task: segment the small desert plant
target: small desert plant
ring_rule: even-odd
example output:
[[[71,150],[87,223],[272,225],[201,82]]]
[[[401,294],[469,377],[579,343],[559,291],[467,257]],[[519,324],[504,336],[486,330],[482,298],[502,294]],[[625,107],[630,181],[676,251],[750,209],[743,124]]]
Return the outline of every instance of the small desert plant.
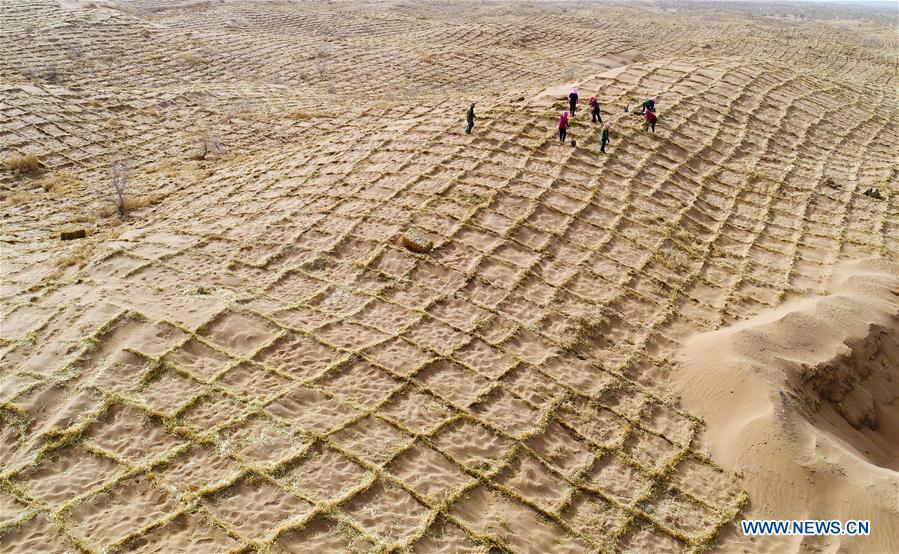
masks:
[[[189,65],[194,66],[208,63],[207,62],[207,59],[196,54],[192,52],[182,52],[179,56],[183,62]]]
[[[33,154],[25,154],[23,155],[14,155],[9,158],[6,163],[7,167],[12,171],[18,174],[31,174],[36,172],[40,169],[42,164],[37,156]]]
[[[48,83],[55,83],[59,82],[61,78],[59,70],[56,66],[51,66],[45,71],[44,78]]]
[[[197,141],[197,148],[191,158],[197,160],[205,160],[210,154],[219,155],[224,152],[221,141],[215,138],[207,137],[203,137]]]
[[[152,205],[158,202],[162,198],[157,195],[141,195],[143,196],[130,197],[126,198],[124,206],[126,212],[141,209]]]
[[[318,48],[312,53],[312,57],[315,61],[315,70],[319,77],[320,78],[324,78],[326,71],[326,61],[330,56],[330,54],[321,48]]]
[[[314,113],[302,110],[298,110],[293,112],[288,116],[290,119],[299,121],[304,120],[309,120],[315,118],[316,116]]]
[[[126,192],[129,169],[125,163],[120,161],[112,161],[109,173],[109,184],[112,197],[116,210],[120,218],[124,219],[128,207],[126,201]]]
[[[42,188],[45,192],[59,194],[64,192],[72,186],[76,181],[75,175],[67,171],[60,171],[43,179],[40,183]]]
[[[16,205],[28,202],[34,199],[34,194],[30,191],[16,191],[8,193],[0,192],[0,206],[7,206]]]

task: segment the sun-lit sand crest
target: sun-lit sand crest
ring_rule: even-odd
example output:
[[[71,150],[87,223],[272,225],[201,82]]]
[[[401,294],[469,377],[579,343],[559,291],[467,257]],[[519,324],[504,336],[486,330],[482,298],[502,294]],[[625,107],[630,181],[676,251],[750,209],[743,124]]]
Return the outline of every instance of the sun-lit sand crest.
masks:
[[[881,289],[846,292],[879,304],[873,339],[858,327],[831,337],[885,365],[895,360],[896,295],[882,290],[899,257],[895,18],[852,8],[690,5],[348,3],[30,0],[2,6],[0,17],[0,147],[19,158],[0,169],[3,220],[0,386],[0,549],[4,552],[319,552],[412,550],[416,552],[676,552],[694,550],[892,549],[891,533],[837,540],[750,540],[735,530],[735,521],[797,506],[798,496],[778,504],[747,468],[740,426],[719,413],[733,375],[695,352],[712,331],[728,334],[778,318],[794,302],[827,306],[850,260],[873,258]],[[867,491],[884,498],[897,471],[886,460],[895,401],[870,391],[869,374],[839,357],[832,364],[791,346],[789,332],[764,343],[796,353],[798,362],[851,377],[859,385],[837,391],[817,381],[789,393],[802,400],[798,427],[824,414],[834,428],[801,428],[832,450],[813,463],[866,478]],[[580,87],[581,105],[569,132],[579,146],[559,145],[554,123],[570,86]],[[614,131],[607,155],[601,155],[585,99],[596,94]],[[767,413],[774,392],[757,383],[743,390],[750,418]],[[127,175],[121,220],[110,195],[108,169],[115,159]],[[658,95],[659,127],[646,133],[631,106]],[[897,514],[877,502],[852,504],[874,519]],[[468,102],[478,101],[474,133],[463,133]],[[771,442],[796,445],[772,423]],[[692,378],[723,399],[696,396]],[[802,476],[787,457],[773,466]],[[837,492],[846,480],[821,478]]]

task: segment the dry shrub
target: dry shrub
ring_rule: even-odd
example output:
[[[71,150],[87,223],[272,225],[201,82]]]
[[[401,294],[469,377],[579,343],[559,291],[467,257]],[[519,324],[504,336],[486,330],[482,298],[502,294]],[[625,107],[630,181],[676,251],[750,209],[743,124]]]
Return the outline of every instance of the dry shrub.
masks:
[[[142,195],[144,196],[130,197],[125,199],[125,210],[128,211],[136,210],[148,207],[159,202],[161,198],[157,195]]]
[[[1,206],[11,206],[26,203],[34,198],[34,194],[29,191],[15,191],[0,197],[2,200]]]
[[[76,180],[75,176],[70,172],[64,171],[60,171],[41,180],[40,184],[45,192],[53,194],[61,194],[70,189],[75,184]]]
[[[326,60],[331,57],[330,53],[320,48],[318,48],[312,53],[312,57],[315,61],[314,66],[319,78],[324,78],[326,71],[327,66],[326,64]]]
[[[229,116],[229,119],[234,118],[243,120],[247,121],[252,120],[260,120],[263,118],[255,112],[248,110],[243,110],[234,113],[233,116]]]
[[[419,59],[424,63],[431,64],[435,63],[436,60],[432,53],[427,52],[423,52],[419,54]]]
[[[56,270],[47,276],[46,278],[50,280],[58,279],[62,276],[62,272],[67,268],[74,266],[83,267],[94,253],[95,245],[93,242],[80,242],[65,254],[61,255],[56,258]]]
[[[40,169],[42,165],[38,157],[32,154],[17,155],[10,156],[6,163],[8,169],[18,174],[31,174],[36,172]]]
[[[224,147],[219,139],[210,137],[202,137],[196,141],[196,149],[189,157],[194,160],[204,160],[208,157],[216,157],[224,153]]]
[[[329,119],[334,117],[334,114],[324,111],[305,111],[307,110],[295,110],[288,115],[288,118],[297,121],[304,121],[324,119]]]
[[[127,212],[126,207],[126,192],[128,177],[131,169],[124,163],[119,161],[113,161],[110,166],[109,174],[110,180],[109,179],[110,191],[115,208],[120,218],[124,218]]]
[[[76,224],[93,223],[96,221],[96,217],[81,213],[73,216],[66,222],[71,225]]]
[[[183,61],[189,65],[199,65],[209,63],[206,59],[194,53],[190,52],[184,52],[179,55],[182,61]]]
[[[55,66],[51,66],[46,69],[44,76],[44,79],[49,83],[53,84],[59,82],[61,79],[61,75],[59,69]]]
[[[157,203],[162,199],[157,195],[143,195],[141,196],[128,196],[123,199],[122,209],[126,215],[132,211],[148,207]],[[118,205],[105,205],[100,208],[98,215],[103,218],[108,218],[119,213]]]

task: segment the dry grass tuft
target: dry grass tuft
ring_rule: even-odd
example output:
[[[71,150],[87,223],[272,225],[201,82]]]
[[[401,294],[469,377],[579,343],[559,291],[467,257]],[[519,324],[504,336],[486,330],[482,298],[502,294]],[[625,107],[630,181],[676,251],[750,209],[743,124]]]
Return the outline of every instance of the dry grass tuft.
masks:
[[[17,155],[19,154],[9,157],[6,163],[8,169],[18,174],[32,174],[41,169],[42,165],[38,157],[34,154]]]
[[[196,149],[189,155],[189,159],[194,160],[204,160],[210,157],[217,157],[224,153],[224,147],[219,139],[210,137],[203,137],[196,141]]]
[[[125,203],[124,203],[126,211],[130,211],[145,208],[158,203],[162,198],[158,195],[143,195],[145,196],[132,197],[126,198]]]
[[[293,120],[300,121],[308,120],[316,118],[317,114],[301,110],[298,110],[291,113],[288,117]]]
[[[30,191],[17,191],[6,194],[5,196],[0,196],[0,205],[5,206],[11,206],[26,203],[34,198],[34,194]]]
[[[80,213],[71,217],[67,222],[69,224],[75,224],[92,223],[96,222],[97,217],[81,213]]]
[[[179,55],[179,58],[185,63],[192,66],[207,64],[208,60],[194,53],[190,52],[184,52]]]
[[[61,194],[70,189],[75,184],[76,180],[75,175],[67,171],[60,171],[41,180],[40,184],[43,190],[48,193],[55,194]]]
[[[92,243],[84,243],[75,247],[68,253],[57,258],[57,268],[61,270],[75,265],[82,267],[90,258],[93,253],[95,245]]]
[[[123,211],[127,213],[154,205],[160,201],[162,197],[158,195],[145,195],[133,197],[129,196],[124,198],[122,203]],[[99,216],[103,218],[108,218],[118,213],[118,207],[115,205],[106,204],[99,211]]]

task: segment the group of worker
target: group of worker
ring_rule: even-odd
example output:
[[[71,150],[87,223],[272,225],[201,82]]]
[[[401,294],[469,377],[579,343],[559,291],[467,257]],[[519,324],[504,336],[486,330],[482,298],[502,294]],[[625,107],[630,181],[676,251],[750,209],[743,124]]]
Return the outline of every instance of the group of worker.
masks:
[[[569,104],[569,111],[563,111],[560,115],[558,123],[559,136],[560,142],[565,143],[567,131],[571,124],[570,119],[575,115],[579,98],[578,87],[573,87],[568,94]],[[640,112],[644,117],[643,130],[650,130],[654,133],[657,120],[655,110],[656,96],[643,101]],[[603,123],[600,105],[595,96],[591,96],[588,101],[590,108],[593,123]],[[605,122],[600,137],[600,152],[605,153],[606,146],[610,141],[611,122]]]
[[[567,136],[567,131],[571,124],[570,119],[575,115],[579,98],[578,93],[578,87],[573,87],[568,94],[569,104],[569,110],[561,112],[558,122],[559,141],[564,144]],[[600,104],[595,97],[591,96],[588,102],[591,112],[592,122],[603,124],[602,132],[600,138],[600,152],[605,153],[606,146],[610,141],[611,122],[603,123]],[[639,113],[644,116],[643,130],[651,130],[654,134],[657,117],[655,111],[657,98],[653,97],[643,101]],[[475,103],[471,103],[466,118],[467,123],[465,133],[470,135],[474,126],[475,112],[474,114]],[[624,107],[626,113],[629,107]]]

